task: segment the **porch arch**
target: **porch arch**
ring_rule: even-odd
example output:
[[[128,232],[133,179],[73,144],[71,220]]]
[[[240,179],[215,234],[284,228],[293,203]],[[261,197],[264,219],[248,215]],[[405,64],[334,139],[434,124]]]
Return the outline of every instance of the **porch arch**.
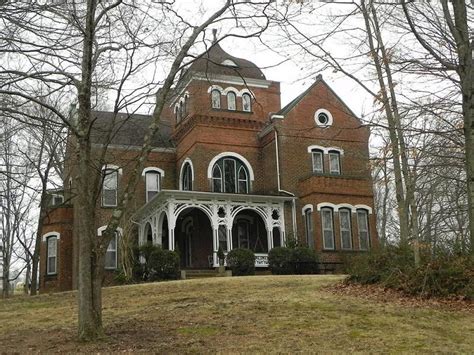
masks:
[[[241,208],[233,215],[232,222],[231,237],[232,249],[239,248],[247,248],[257,253],[268,253],[272,246],[271,231],[269,230],[265,216],[262,212],[255,208]]]

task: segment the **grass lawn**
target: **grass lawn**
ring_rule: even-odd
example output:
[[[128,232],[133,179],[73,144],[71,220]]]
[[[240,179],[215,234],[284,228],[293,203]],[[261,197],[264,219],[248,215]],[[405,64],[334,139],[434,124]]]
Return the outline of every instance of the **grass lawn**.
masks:
[[[329,276],[271,276],[220,278],[167,282],[108,288],[104,289],[103,314],[107,337],[99,342],[86,344],[76,343],[76,302],[74,292],[32,297],[21,297],[0,301],[0,352],[62,351],[100,352],[109,351],[153,351],[163,353],[244,352],[345,352],[349,351],[368,352],[457,352],[472,353],[474,349],[474,313],[423,306],[418,307],[377,301],[358,296],[336,295],[324,287],[339,281],[341,277]]]

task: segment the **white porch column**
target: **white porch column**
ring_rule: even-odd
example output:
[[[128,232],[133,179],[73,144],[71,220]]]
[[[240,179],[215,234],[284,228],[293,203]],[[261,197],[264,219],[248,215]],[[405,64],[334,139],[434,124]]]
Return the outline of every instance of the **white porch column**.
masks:
[[[232,233],[232,229],[230,229],[227,227],[226,226],[227,234],[227,241],[228,251],[231,251],[233,248]]]
[[[219,263],[219,261],[217,259],[218,241],[218,224],[217,226],[214,222],[212,225],[213,241],[213,266],[220,264]]]
[[[269,251],[274,247],[273,240],[273,228],[267,230],[268,242],[268,251]]]

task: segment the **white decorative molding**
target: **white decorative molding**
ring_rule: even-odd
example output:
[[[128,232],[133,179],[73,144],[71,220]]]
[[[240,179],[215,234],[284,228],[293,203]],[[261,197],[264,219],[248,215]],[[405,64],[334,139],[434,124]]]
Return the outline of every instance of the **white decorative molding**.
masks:
[[[335,204],[327,202],[322,202],[324,203],[319,203],[317,206],[317,211],[320,211],[322,208],[327,207],[331,208],[335,211],[333,212],[338,212],[339,210],[344,208],[346,209],[350,209],[352,213],[356,213],[358,209],[362,209],[367,210],[369,214],[372,214],[372,208],[369,206],[361,204],[353,205],[352,205],[348,203]]]
[[[353,207],[357,210],[358,209],[362,209],[367,210],[369,214],[370,214],[374,213],[372,212],[372,208],[370,206],[362,204],[358,204]]]
[[[338,209],[338,206],[332,203],[326,202],[322,202],[324,203],[319,203],[317,206],[317,211],[320,211],[321,209],[326,207],[331,208],[335,211],[339,210]]]
[[[331,126],[333,123],[333,119],[332,115],[328,110],[321,108],[316,111],[314,115],[314,119],[317,126],[325,128]],[[318,116],[321,112],[322,113],[326,114],[328,118],[328,122],[326,124],[322,124],[318,119]]]
[[[234,87],[230,86],[232,87],[229,87],[225,88],[223,92],[222,93],[223,95],[227,95],[229,92],[233,92],[236,96],[237,97],[241,96],[240,95],[240,91]]]
[[[340,153],[338,154],[344,155],[344,151],[342,148],[336,147],[325,147],[317,145],[309,145],[307,149],[308,153],[311,153],[313,149],[314,150],[319,150],[323,152],[324,154],[328,154],[331,151],[336,151]]]
[[[182,184],[183,170],[186,163],[189,163],[191,167],[191,170],[192,182],[194,186],[195,175],[194,174],[194,167],[191,159],[188,157],[189,158],[185,158],[181,165],[179,177],[179,189],[181,190],[183,189]]]
[[[163,177],[165,176],[165,173],[163,169],[155,167],[148,167],[143,169],[142,176],[146,176],[144,175],[148,172],[156,172],[162,175],[160,176]]]
[[[47,233],[42,236],[42,241],[44,242],[46,241],[48,237],[52,237],[55,236],[59,241],[60,237],[60,233],[58,232],[52,231]]]
[[[255,98],[255,96],[253,92],[246,88],[241,89],[238,96],[242,96],[244,94],[248,94],[253,98]]]
[[[314,208],[312,204],[305,204],[307,205],[303,206],[302,211],[302,215],[305,215],[305,211],[309,209],[309,211],[310,209],[312,213],[314,209]]]
[[[97,234],[98,236],[102,236],[103,231],[105,231],[107,227],[107,225],[106,225],[99,227],[97,230]],[[123,234],[123,229],[119,227],[117,227],[116,231],[121,235]]]
[[[212,90],[217,90],[222,94],[224,90],[221,86],[217,85],[213,85],[209,86],[209,87],[207,91],[207,93],[211,93]]]
[[[123,172],[122,170],[119,166],[111,164],[104,164],[106,165],[102,166],[102,171],[107,170],[112,170],[117,171],[121,176]]]
[[[208,166],[207,176],[209,179],[212,178],[212,169],[214,165],[220,158],[227,157],[233,157],[238,159],[242,161],[246,166],[249,173],[250,180],[254,182],[254,173],[251,165],[247,159],[241,155],[237,153],[233,152],[224,152],[215,156],[210,162]]]

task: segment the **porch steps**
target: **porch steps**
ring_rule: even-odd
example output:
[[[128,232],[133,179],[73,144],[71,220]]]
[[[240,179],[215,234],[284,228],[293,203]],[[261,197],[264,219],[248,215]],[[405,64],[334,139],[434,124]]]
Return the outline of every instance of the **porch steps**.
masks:
[[[211,269],[187,269],[189,270],[184,270],[186,275],[186,279],[192,279],[205,278],[216,277],[220,276],[217,270]]]

